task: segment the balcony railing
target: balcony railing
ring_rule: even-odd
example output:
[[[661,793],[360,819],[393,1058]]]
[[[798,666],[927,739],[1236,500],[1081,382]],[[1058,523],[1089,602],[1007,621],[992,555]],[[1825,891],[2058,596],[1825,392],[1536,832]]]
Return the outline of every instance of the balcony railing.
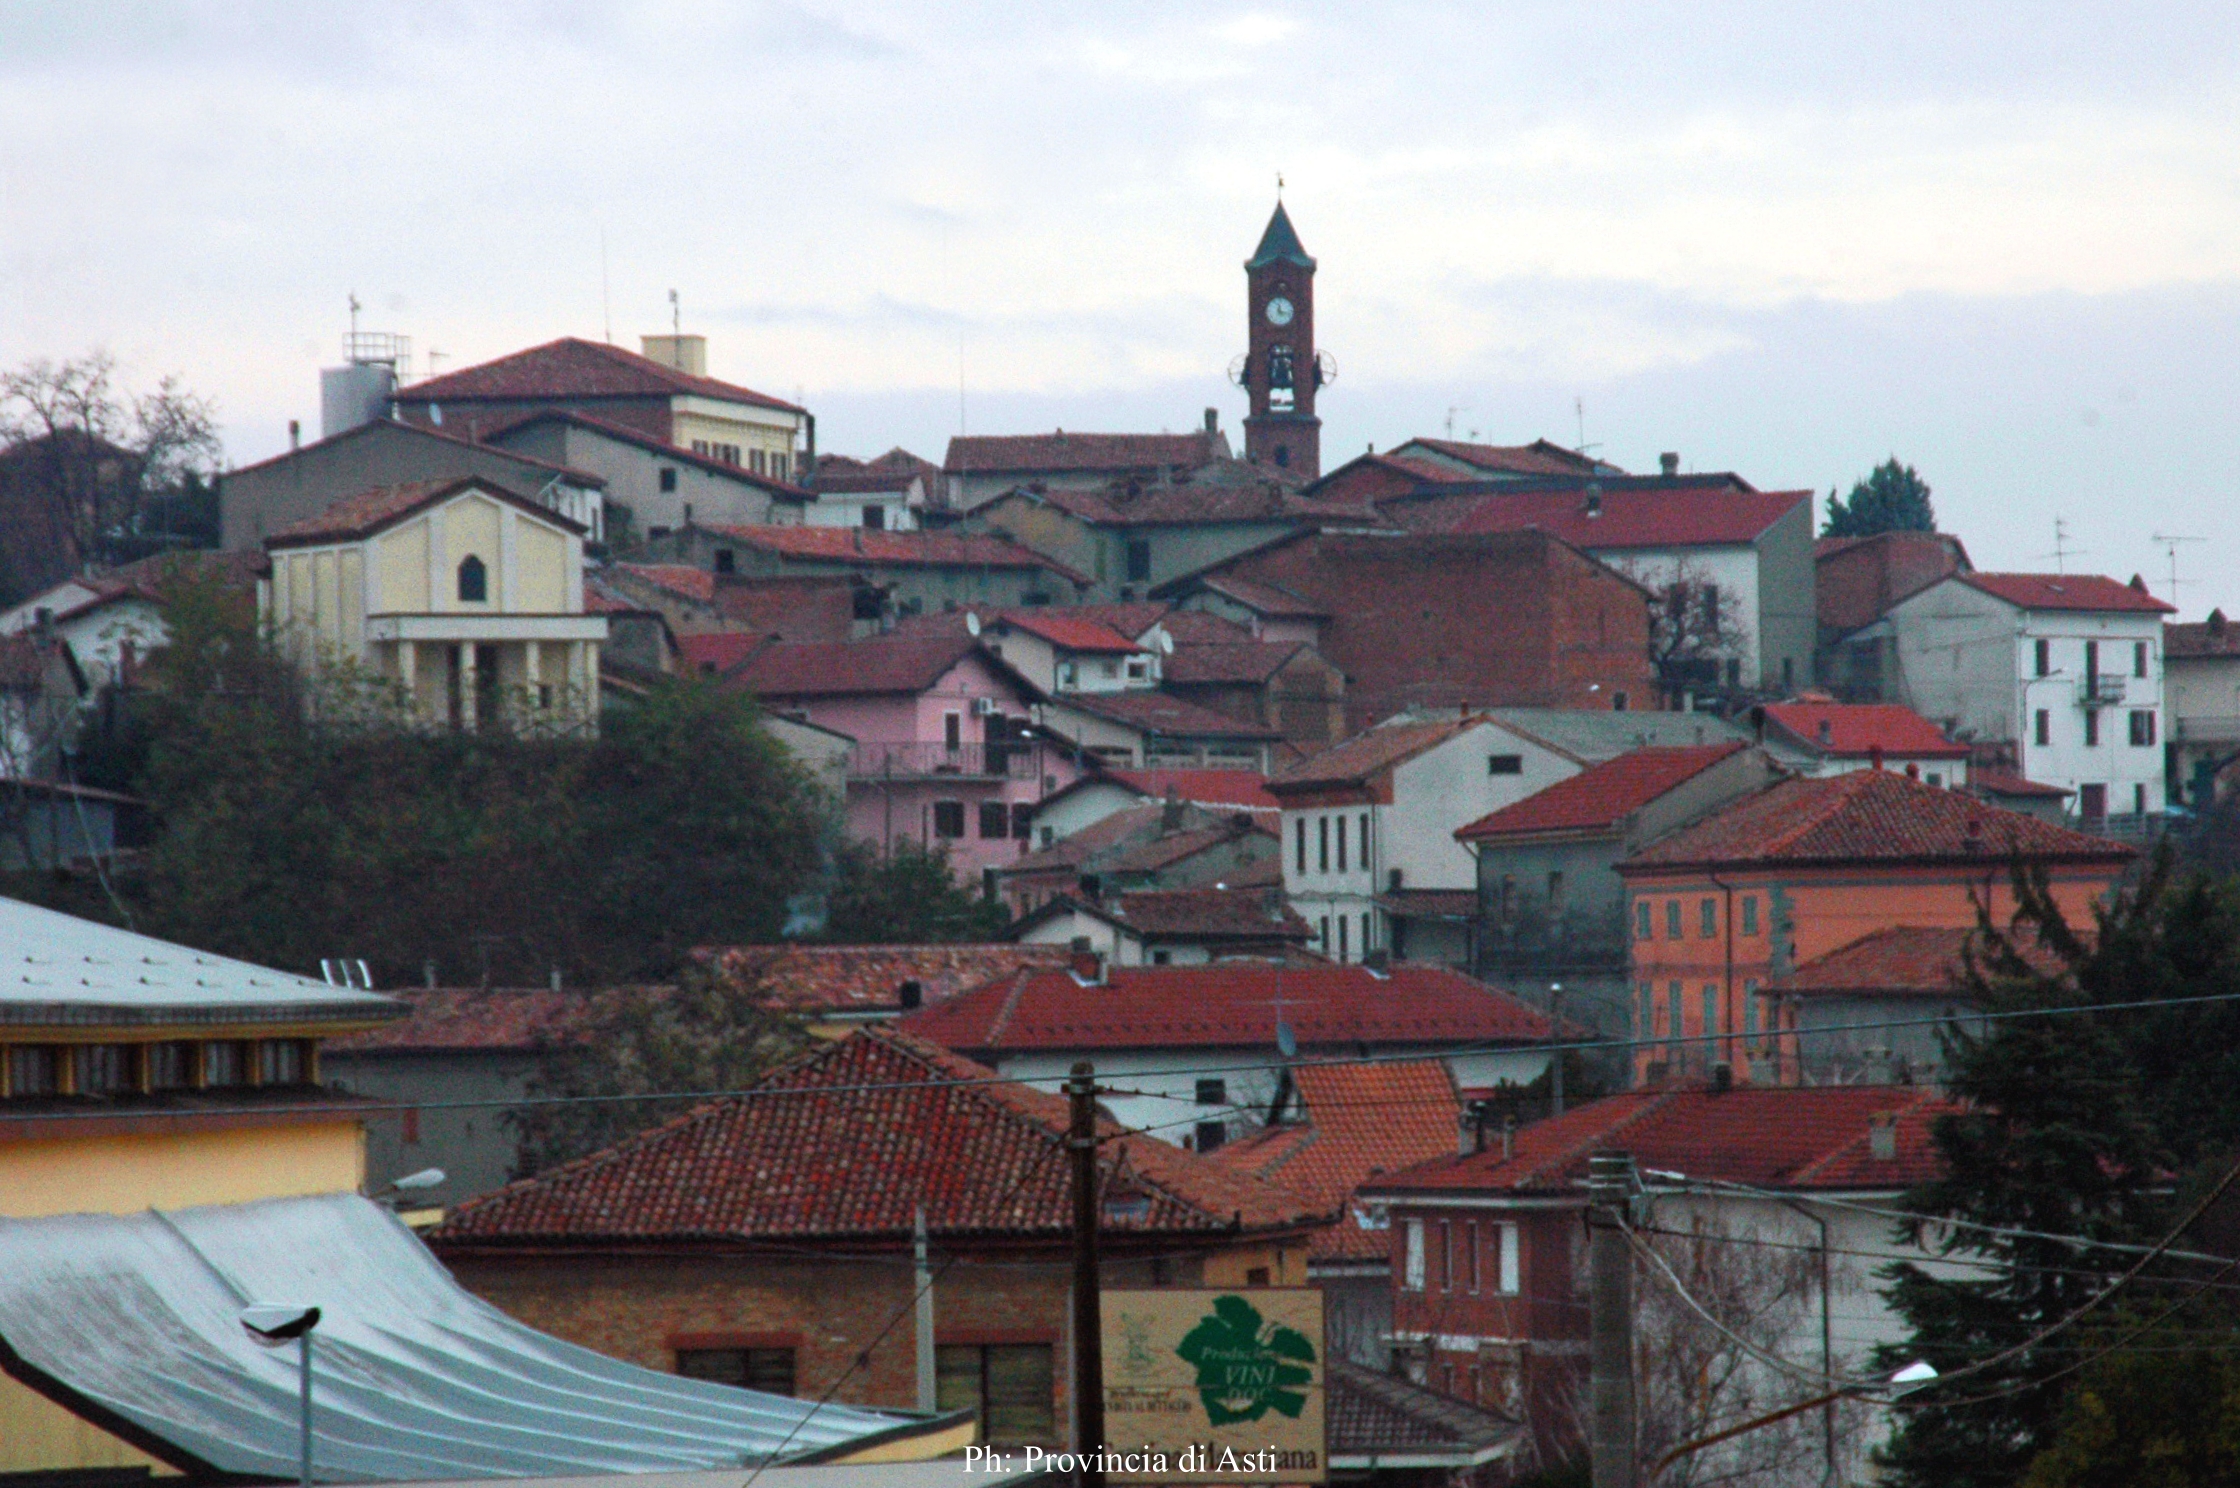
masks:
[[[2079,683],[2078,698],[2080,706],[2097,707],[2122,703],[2126,696],[2126,677],[2112,674],[2094,674],[2082,678]]]
[[[867,780],[953,777],[968,778],[1033,778],[1037,770],[1034,744],[958,744],[912,742],[861,742],[856,745],[847,768],[851,778]]]
[[[2240,715],[2199,715],[2191,717],[2179,716],[2171,720],[2175,740],[2179,742],[2224,744],[2240,743]]]

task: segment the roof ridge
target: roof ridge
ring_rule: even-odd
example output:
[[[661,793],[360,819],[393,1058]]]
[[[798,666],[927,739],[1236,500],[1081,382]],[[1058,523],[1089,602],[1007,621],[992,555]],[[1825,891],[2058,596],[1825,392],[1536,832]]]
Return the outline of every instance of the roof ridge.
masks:
[[[1535,1164],[1512,1183],[1511,1187],[1521,1187],[1540,1178],[1552,1168],[1559,1171],[1576,1159],[1670,1105],[1681,1092],[1676,1088],[1669,1088],[1652,1094],[1632,1111],[1607,1125],[1600,1127],[1576,1144],[1562,1148],[1554,1158]]]
[[[1844,1139],[1812,1161],[1796,1170],[1790,1179],[1791,1185],[1800,1185],[1833,1167],[1838,1160],[1854,1151],[1860,1144],[1872,1142],[1871,1112],[1869,1129],[1855,1136]],[[1893,1108],[1894,1122],[1917,1112],[1936,1098],[1930,1090],[1916,1086],[1913,1098]]]
[[[1031,974],[1026,967],[1012,973],[1012,987],[982,1037],[988,1046],[993,1047],[1008,1027],[1026,990]],[[969,993],[959,993],[960,999]]]

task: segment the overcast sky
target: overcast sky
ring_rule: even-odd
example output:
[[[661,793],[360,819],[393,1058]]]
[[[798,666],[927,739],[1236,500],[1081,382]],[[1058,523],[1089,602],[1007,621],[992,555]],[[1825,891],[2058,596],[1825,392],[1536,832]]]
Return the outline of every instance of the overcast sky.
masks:
[[[2183,609],[2240,608],[2240,51],[2240,7],[2166,4],[1105,5],[31,4],[0,0],[0,363],[108,347],[143,381],[173,371],[220,404],[230,458],[242,464],[284,447],[289,417],[317,429],[317,368],[336,361],[353,289],[368,327],[411,335],[418,369],[461,366],[562,334],[635,338],[667,327],[673,287],[717,374],[812,406],[823,448],[872,454],[898,442],[936,459],[954,432],[1185,428],[1214,405],[1233,432],[1244,404],[1222,375],[1245,333],[1242,266],[1272,207],[1276,175],[1318,272],[1317,331],[1341,372],[1323,403],[1326,461],[1444,429],[1510,444],[1583,438],[1626,467],[1654,469],[1659,450],[1775,488],[1844,485],[1893,451],[1919,466],[1980,567],[2050,567],[2058,515],[2083,567],[2168,584],[2155,532],[2205,539],[2180,548]]]

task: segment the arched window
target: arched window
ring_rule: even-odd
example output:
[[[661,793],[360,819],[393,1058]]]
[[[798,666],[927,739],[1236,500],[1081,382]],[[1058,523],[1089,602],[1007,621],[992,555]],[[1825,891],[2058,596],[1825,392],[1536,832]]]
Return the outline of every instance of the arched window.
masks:
[[[462,560],[457,571],[457,598],[463,602],[484,602],[488,600],[486,567],[480,558],[471,554]]]

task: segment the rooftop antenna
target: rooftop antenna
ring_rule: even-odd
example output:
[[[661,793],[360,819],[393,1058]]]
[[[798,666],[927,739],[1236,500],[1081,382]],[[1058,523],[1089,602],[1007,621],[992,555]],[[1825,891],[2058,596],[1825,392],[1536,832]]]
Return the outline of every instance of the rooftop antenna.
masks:
[[[2170,602],[2175,606],[2179,601],[2179,590],[2182,583],[2189,583],[2193,581],[2181,581],[2178,572],[2178,546],[2183,543],[2195,543],[2205,541],[2201,537],[2186,535],[2168,535],[2157,532],[2149,539],[2154,543],[2163,546],[2167,556],[2169,575],[2168,582]]]
[[[681,335],[681,306],[678,291],[673,288],[668,292],[668,297],[672,310],[672,327],[673,335]]]
[[[1276,175],[1276,187],[1280,204],[1285,183],[1280,169]]]
[[[611,345],[613,341],[611,323],[611,290],[607,233],[602,223],[599,234],[601,265],[603,330],[605,342]]]
[[[1444,427],[1446,438],[1451,442],[1454,436],[1456,415],[1461,412],[1472,411],[1469,405],[1450,405],[1446,411]]]
[[[2054,520],[2055,542],[2052,553],[2037,555],[2041,558],[2051,557],[2056,565],[2057,574],[2065,573],[2065,563],[2068,557],[2088,555],[2089,550],[2070,546],[2065,519],[2057,515]]]
[[[353,290],[348,293],[347,301],[350,320],[350,331],[353,345],[355,344],[358,331],[358,318],[361,308],[361,303]]]

